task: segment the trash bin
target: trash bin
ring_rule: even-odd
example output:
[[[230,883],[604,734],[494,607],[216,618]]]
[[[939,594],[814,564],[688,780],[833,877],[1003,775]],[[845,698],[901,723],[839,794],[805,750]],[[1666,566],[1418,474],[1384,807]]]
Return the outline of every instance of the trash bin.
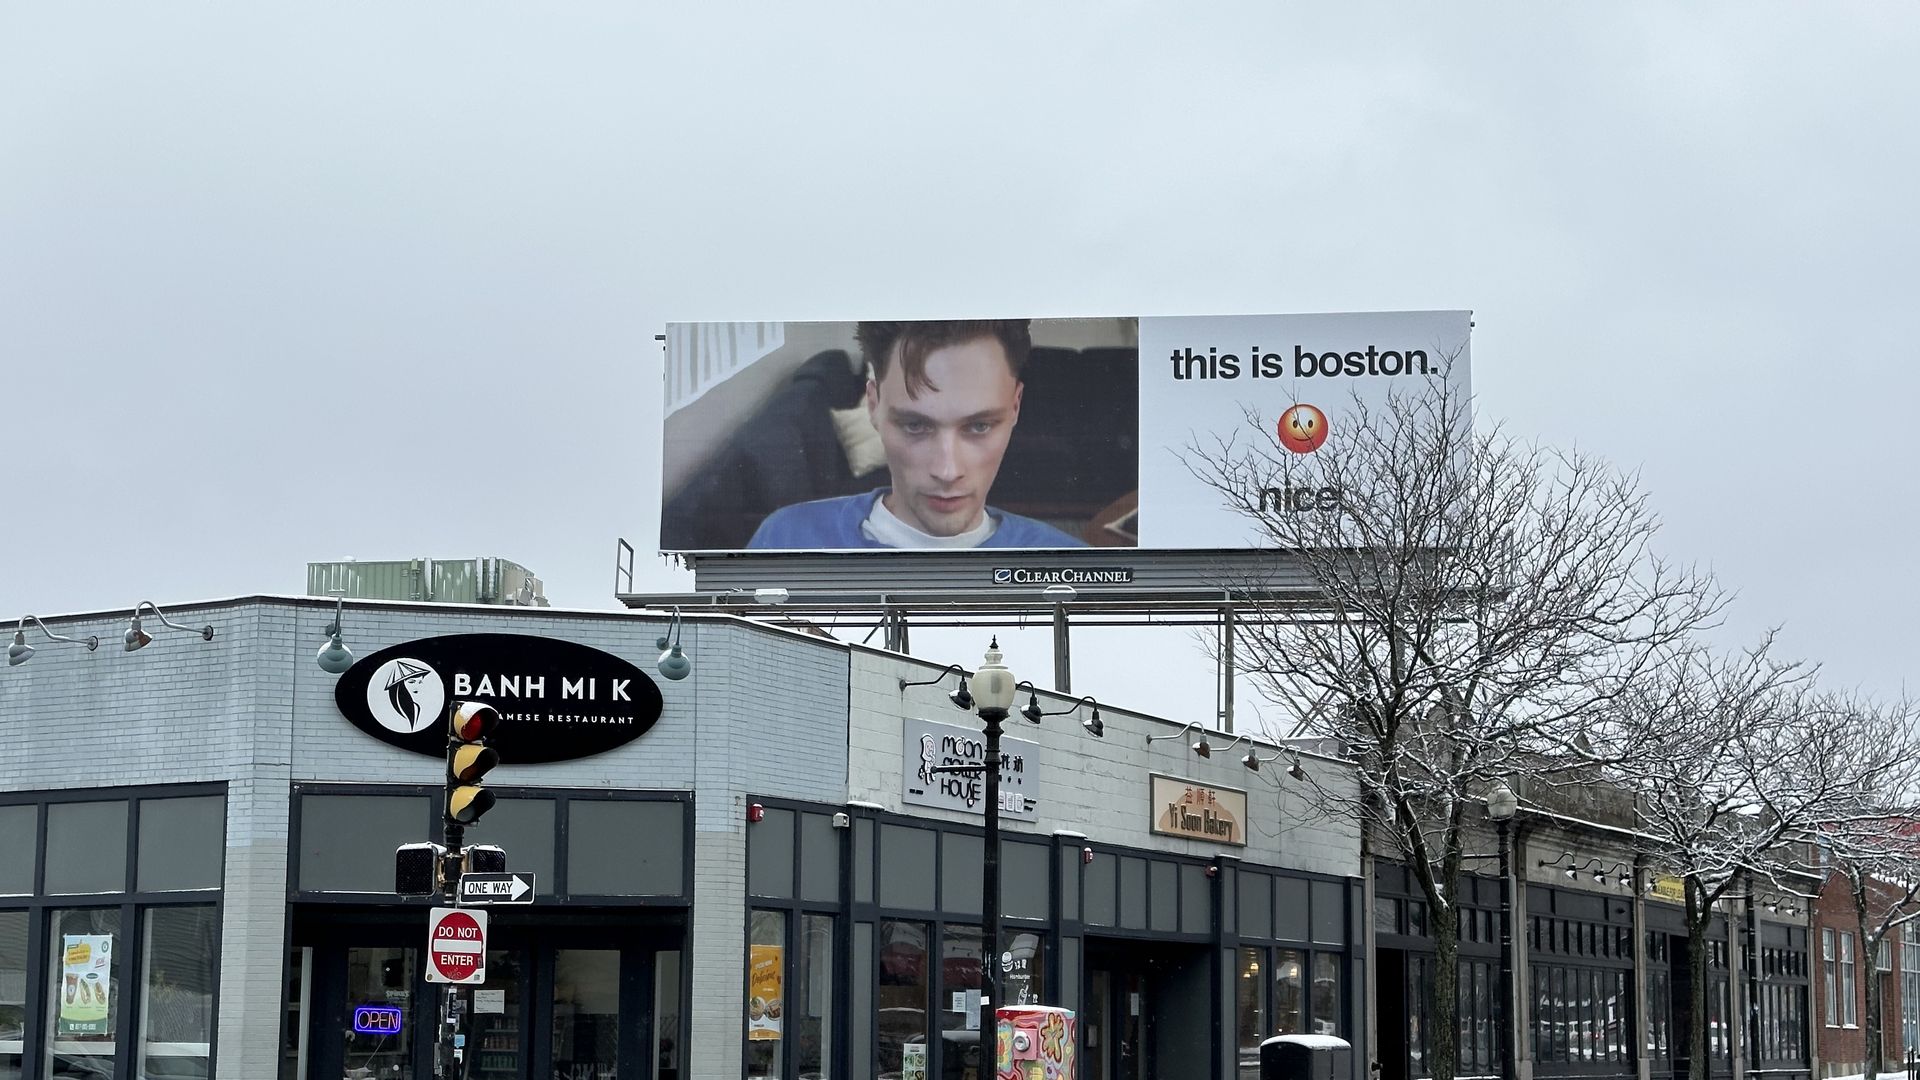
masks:
[[[1260,1080],[1351,1080],[1351,1046],[1345,1039],[1327,1035],[1292,1034],[1271,1037],[1261,1044]]]

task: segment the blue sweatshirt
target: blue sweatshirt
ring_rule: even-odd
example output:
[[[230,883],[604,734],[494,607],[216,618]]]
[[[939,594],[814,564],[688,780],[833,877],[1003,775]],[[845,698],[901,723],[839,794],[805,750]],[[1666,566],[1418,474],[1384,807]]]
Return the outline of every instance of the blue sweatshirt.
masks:
[[[746,545],[751,549],[825,550],[884,547],[864,534],[861,527],[872,511],[875,501],[891,489],[881,488],[864,494],[812,501],[783,507],[767,517]],[[1050,525],[988,506],[987,511],[999,524],[980,548],[1062,548],[1087,546],[1084,542]]]

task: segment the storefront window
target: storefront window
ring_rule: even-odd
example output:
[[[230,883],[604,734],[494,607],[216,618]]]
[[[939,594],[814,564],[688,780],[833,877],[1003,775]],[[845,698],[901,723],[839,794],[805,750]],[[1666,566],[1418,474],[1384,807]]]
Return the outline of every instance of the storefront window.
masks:
[[[792,975],[796,990],[788,1015],[794,1020],[796,1067],[801,1076],[824,1076],[831,1066],[834,993],[833,978],[834,918],[822,915],[802,915],[801,920],[801,937]]]
[[[48,962],[47,1077],[113,1075],[114,1038],[121,999],[119,951],[120,910],[116,908],[60,910],[52,914]]]
[[[1036,1005],[1045,1003],[1044,962],[1045,937],[1041,933],[1007,929],[1003,925],[1001,932],[1002,992],[1006,1003],[1016,1005]]]
[[[177,1078],[207,1078],[213,1028],[213,979],[219,948],[212,905],[148,908],[144,916],[142,969],[145,973],[145,996],[140,1009],[138,1075]]]
[[[1318,1034],[1338,1035],[1341,1031],[1341,997],[1340,992],[1341,956],[1330,953],[1316,953],[1314,958],[1311,1032]]]
[[[942,998],[940,1002],[941,1076],[944,1080],[956,1080],[980,1074],[981,1033],[983,1026],[981,994],[983,954],[983,932],[979,927],[949,925],[944,928],[942,940]]]
[[[394,884],[394,850],[398,845],[418,841],[429,824],[430,804],[426,796],[351,795],[305,794],[300,799],[298,883],[302,892],[391,892]]]
[[[785,968],[786,914],[776,911],[754,910],[751,915],[746,995],[747,1032],[745,1056],[748,1076],[752,1078],[771,1078],[783,1075],[784,1026],[786,1008],[783,991]]]
[[[613,950],[561,950],[555,951],[553,985],[552,1067],[555,1076],[576,1080],[615,1080],[620,1033],[619,996],[620,952]]]
[[[1273,953],[1274,959],[1271,1034],[1297,1034],[1304,1032],[1305,1000],[1305,970],[1306,954],[1300,950],[1276,949]]]
[[[657,1062],[657,1080],[681,1080],[683,1051],[681,1044],[682,988],[681,954],[678,950],[663,950],[655,954],[655,995],[654,1056]]]
[[[26,1027],[27,937],[27,913],[23,911],[0,911],[0,1080],[20,1080]]]
[[[1236,982],[1236,1025],[1239,1050],[1238,1076],[1243,1080],[1258,1080],[1260,1044],[1266,1036],[1262,1021],[1264,980],[1261,959],[1262,949],[1241,948],[1238,955],[1238,978]]]
[[[45,865],[45,891],[52,894],[121,892],[126,888],[126,873],[128,805],[125,801],[104,802],[56,803],[48,807]]]
[[[220,795],[175,798],[147,799],[140,801],[136,874],[138,888],[142,891],[217,889],[221,886],[224,851],[225,799]]]
[[[0,806],[0,895],[28,895],[34,891],[35,850],[37,845],[37,818],[39,807],[32,805]]]
[[[672,801],[575,799],[568,806],[568,890],[571,895],[677,895],[684,891],[684,833],[682,804]],[[605,851],[622,851],[619,859],[600,858]]]
[[[909,1059],[917,1063],[923,1076],[927,1058],[927,1009],[929,997],[928,946],[929,929],[926,923],[891,920],[880,923],[876,1048],[878,1074],[901,1076]]]

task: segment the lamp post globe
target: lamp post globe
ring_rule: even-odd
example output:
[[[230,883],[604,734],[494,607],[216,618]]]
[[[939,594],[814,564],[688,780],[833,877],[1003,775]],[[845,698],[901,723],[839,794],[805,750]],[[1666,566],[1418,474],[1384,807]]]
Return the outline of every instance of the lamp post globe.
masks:
[[[1513,818],[1518,809],[1518,798],[1505,780],[1496,780],[1489,792],[1486,800],[1488,817],[1496,822],[1507,822]]]
[[[1004,664],[996,637],[992,640],[981,665],[971,681],[971,688],[977,711],[983,718],[994,712],[1004,719],[1016,698],[1015,680],[1012,673]]]

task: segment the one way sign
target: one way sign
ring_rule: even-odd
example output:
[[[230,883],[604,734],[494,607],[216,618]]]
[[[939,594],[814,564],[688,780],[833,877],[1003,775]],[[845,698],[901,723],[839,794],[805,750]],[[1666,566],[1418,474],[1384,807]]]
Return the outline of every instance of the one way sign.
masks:
[[[509,872],[505,873],[469,873],[460,877],[459,902],[463,904],[493,905],[504,904],[532,904],[535,887],[535,875],[530,872]]]

